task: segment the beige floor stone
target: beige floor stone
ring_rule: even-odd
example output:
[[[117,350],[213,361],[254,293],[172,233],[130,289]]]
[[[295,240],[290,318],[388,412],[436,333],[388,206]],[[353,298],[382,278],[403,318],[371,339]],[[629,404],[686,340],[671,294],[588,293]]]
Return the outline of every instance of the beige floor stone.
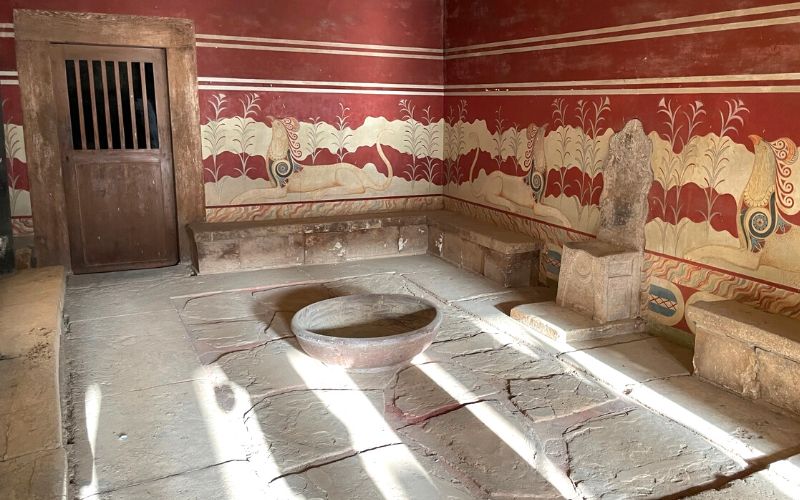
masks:
[[[518,441],[508,444],[474,414],[472,410],[491,415],[505,413],[498,403],[480,402],[429,419],[423,423],[401,429],[401,434],[417,442],[428,450],[434,451],[461,475],[470,478],[489,498],[560,498],[559,492],[533,468],[537,452],[537,443],[522,432],[515,433]],[[496,425],[507,425],[519,430],[525,427],[514,416],[505,414],[506,422],[495,421]]]
[[[732,453],[721,435],[744,439],[751,447],[779,453],[784,477],[795,465],[789,457],[797,434],[792,421],[710,386],[695,387],[690,372],[692,354],[659,338],[641,335],[567,344],[541,338],[506,315],[514,301],[549,298],[553,290],[533,288],[506,290],[433,257],[416,256],[322,266],[193,277],[171,270],[109,275],[77,278],[67,297],[73,329],[64,347],[66,359],[78,359],[67,396],[71,466],[75,479],[70,492],[111,499],[156,498],[467,498],[654,497],[713,488],[730,481],[735,491],[750,492],[731,476],[743,468],[720,450]],[[430,349],[404,369],[377,373],[348,373],[313,360],[300,349],[288,326],[293,312],[313,301],[342,293],[418,293],[439,304],[445,317],[442,328]],[[721,434],[707,435],[679,415],[650,406],[645,394],[658,394],[719,427]],[[222,357],[201,366],[192,347],[192,339],[218,348]],[[275,311],[269,322],[263,311]]]
[[[246,461],[234,461],[174,476],[170,476],[104,493],[99,493],[86,497],[87,500],[164,500],[168,499],[193,500],[240,498],[264,499],[269,498],[265,482],[257,475],[253,466]]]
[[[66,456],[63,448],[53,450],[36,452],[14,459],[0,462],[0,497],[6,500],[57,500],[66,499]]]
[[[212,420],[209,415],[217,410],[210,407],[200,397],[204,381],[192,381],[104,396],[102,391],[89,391],[85,401],[75,401],[71,433],[75,442],[70,451],[69,458],[74,467],[74,488],[79,491],[83,488],[100,492],[109,491],[234,460],[246,460],[245,450],[222,446],[214,437],[234,433],[238,421],[239,435],[244,432],[240,417],[233,416],[221,422]]]
[[[749,401],[695,377],[684,376],[652,381],[634,388],[629,396],[718,443],[727,450],[745,460],[776,454],[800,447],[800,419],[788,412],[768,404]]]
[[[692,368],[692,351],[658,337],[641,340],[564,353],[560,358],[569,364],[598,378],[604,383],[616,390],[623,391],[635,384],[652,380],[682,375],[690,375]]]
[[[592,420],[569,430],[565,435],[570,457],[570,477],[578,486],[579,492],[589,498],[626,498],[637,497],[658,498],[677,493],[694,486],[714,481],[719,475],[730,475],[742,469],[731,459],[697,436],[676,423],[653,415],[641,408],[628,413],[612,415]]]

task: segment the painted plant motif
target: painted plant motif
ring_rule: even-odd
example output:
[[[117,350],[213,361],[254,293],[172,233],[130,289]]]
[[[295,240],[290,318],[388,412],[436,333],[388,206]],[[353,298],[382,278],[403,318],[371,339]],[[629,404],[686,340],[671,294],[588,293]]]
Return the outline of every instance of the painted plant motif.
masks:
[[[553,125],[556,128],[554,132],[557,143],[556,150],[558,157],[558,163],[553,164],[557,177],[553,184],[556,190],[554,194],[558,197],[562,204],[566,197],[561,195],[566,195],[566,177],[569,165],[567,160],[571,157],[570,145],[572,138],[568,133],[566,126],[565,117],[568,110],[567,105],[564,98],[555,98],[551,104]]]
[[[240,177],[246,177],[251,173],[251,167],[247,166],[251,158],[255,153],[254,149],[256,141],[255,118],[261,109],[259,102],[260,98],[256,93],[247,93],[239,101],[242,107],[242,115],[237,115],[234,119],[234,126],[235,135],[233,138],[233,142],[238,150],[239,164],[237,171]]]
[[[224,151],[226,138],[222,120],[222,114],[225,110],[227,101],[225,94],[213,94],[209,102],[213,110],[213,116],[208,118],[208,121],[202,129],[202,139],[204,148],[210,153],[211,161],[211,165],[204,168],[207,175],[213,181],[218,194],[222,187],[221,184],[222,179],[220,175],[222,165],[218,158],[220,153]]]
[[[578,193],[578,221],[582,220],[587,212],[586,207],[590,205],[602,189],[602,184],[597,182],[597,175],[601,172],[603,163],[605,158],[601,155],[601,132],[606,116],[611,111],[610,98],[601,96],[597,101],[591,102],[582,99],[577,101],[576,108],[576,115],[581,133],[579,137],[580,143],[575,160],[583,173],[575,182]]]
[[[335,126],[336,130],[332,133],[337,147],[335,151],[340,164],[348,154],[348,147],[353,137],[352,129],[349,126],[350,108],[345,106],[343,103],[339,103],[339,113],[336,118]]]
[[[445,180],[446,184],[460,184],[463,180],[463,175],[459,165],[461,157],[466,148],[466,139],[464,129],[464,125],[467,119],[467,100],[461,99],[456,106],[449,106],[445,142],[446,146],[445,163]]]
[[[25,157],[25,150],[22,126],[12,123],[12,117],[4,113],[5,121],[3,125],[5,130],[4,137],[4,144],[8,170],[8,183],[10,190],[10,203],[12,215],[19,215],[24,212],[26,215],[30,212],[23,210],[21,199],[23,193],[27,193],[24,159]],[[4,99],[0,104],[5,110],[7,101]]]

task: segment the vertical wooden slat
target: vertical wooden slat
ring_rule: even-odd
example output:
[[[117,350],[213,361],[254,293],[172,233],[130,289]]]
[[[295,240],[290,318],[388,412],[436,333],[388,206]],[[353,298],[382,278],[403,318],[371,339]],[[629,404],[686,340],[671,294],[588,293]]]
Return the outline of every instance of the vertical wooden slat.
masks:
[[[83,102],[82,87],[80,69],[79,60],[76,59],[72,61],[73,66],[74,66],[77,97],[77,103],[81,141],[81,145],[80,149],[83,150],[87,149],[86,133],[83,109]]]
[[[111,124],[112,123],[110,113],[108,76],[105,61],[101,61],[101,67],[102,83],[104,87],[103,91],[104,99],[105,121],[106,125],[107,149],[113,149],[112,129]]]
[[[119,127],[120,143],[121,149],[126,149],[124,129],[124,117],[122,109],[121,94],[119,72],[119,68],[118,64],[115,60],[112,64],[114,71],[115,87],[117,98],[116,100],[117,104],[117,110]]]
[[[135,95],[133,84],[133,74],[132,76],[133,66],[131,61],[126,61],[127,68],[129,99],[131,118],[131,128],[133,149],[138,149],[137,129],[135,102]]]
[[[90,97],[92,116],[94,143],[94,149],[99,149],[99,135],[97,115],[97,105],[95,96],[94,75],[94,67],[91,60],[87,60],[88,77],[89,81]]]
[[[144,120],[145,142],[145,148],[150,150],[150,133],[148,101],[147,94],[145,62],[140,62],[140,79],[142,98],[142,106],[143,112],[142,119]]]

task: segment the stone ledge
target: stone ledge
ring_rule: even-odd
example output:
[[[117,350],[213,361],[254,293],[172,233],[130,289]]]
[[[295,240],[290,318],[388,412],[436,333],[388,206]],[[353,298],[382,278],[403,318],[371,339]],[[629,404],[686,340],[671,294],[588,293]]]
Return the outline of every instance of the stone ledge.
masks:
[[[750,307],[732,300],[727,301],[697,302],[687,308],[687,318],[705,329],[713,329],[714,333],[727,336],[754,347],[773,352],[800,362],[800,321],[781,315],[773,314]]]
[[[505,286],[526,286],[537,280],[539,243],[528,236],[494,226],[457,213],[445,211],[383,213],[301,219],[216,223],[198,223],[189,225],[194,241],[194,264],[200,274],[205,274],[322,264],[332,264],[359,260],[430,253],[446,260],[459,267],[482,275]]]
[[[542,244],[529,236],[500,228],[495,225],[475,219],[465,215],[447,211],[428,212],[428,224],[456,234],[462,238],[495,251],[506,254],[533,252],[541,249]]]
[[[639,318],[602,323],[572,310],[558,305],[553,301],[519,305],[511,309],[510,316],[514,319],[544,335],[560,342],[570,342],[591,340],[613,336],[640,333],[645,330],[645,322]]]
[[[695,348],[694,359],[695,373],[700,377],[751,399],[762,400],[800,414],[800,394],[796,393],[800,381],[800,321],[758,310],[734,301],[715,302],[697,302],[687,308],[687,319],[695,324]]]
[[[0,496],[4,498],[62,498],[66,483],[66,461],[63,447],[59,379],[59,359],[63,304],[65,288],[65,275],[62,267],[47,267],[22,271],[0,279],[0,434],[7,437],[0,444]]]

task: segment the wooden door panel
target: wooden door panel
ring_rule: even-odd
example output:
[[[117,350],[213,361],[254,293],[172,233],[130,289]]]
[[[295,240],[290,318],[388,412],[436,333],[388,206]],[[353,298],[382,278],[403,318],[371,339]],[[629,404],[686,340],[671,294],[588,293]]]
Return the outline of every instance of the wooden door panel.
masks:
[[[72,189],[75,194],[77,214],[82,222],[80,229],[80,241],[83,261],[87,267],[96,269],[119,265],[150,264],[154,265],[170,263],[174,257],[165,253],[166,243],[174,237],[170,224],[164,223],[170,215],[165,209],[162,195],[164,187],[161,178],[161,164],[156,158],[150,162],[108,162],[78,165]]]
[[[171,145],[168,94],[164,53],[159,49],[122,48],[68,45],[54,45],[52,63],[58,110],[63,173],[72,266],[75,273],[167,266],[178,262],[177,227]]]

